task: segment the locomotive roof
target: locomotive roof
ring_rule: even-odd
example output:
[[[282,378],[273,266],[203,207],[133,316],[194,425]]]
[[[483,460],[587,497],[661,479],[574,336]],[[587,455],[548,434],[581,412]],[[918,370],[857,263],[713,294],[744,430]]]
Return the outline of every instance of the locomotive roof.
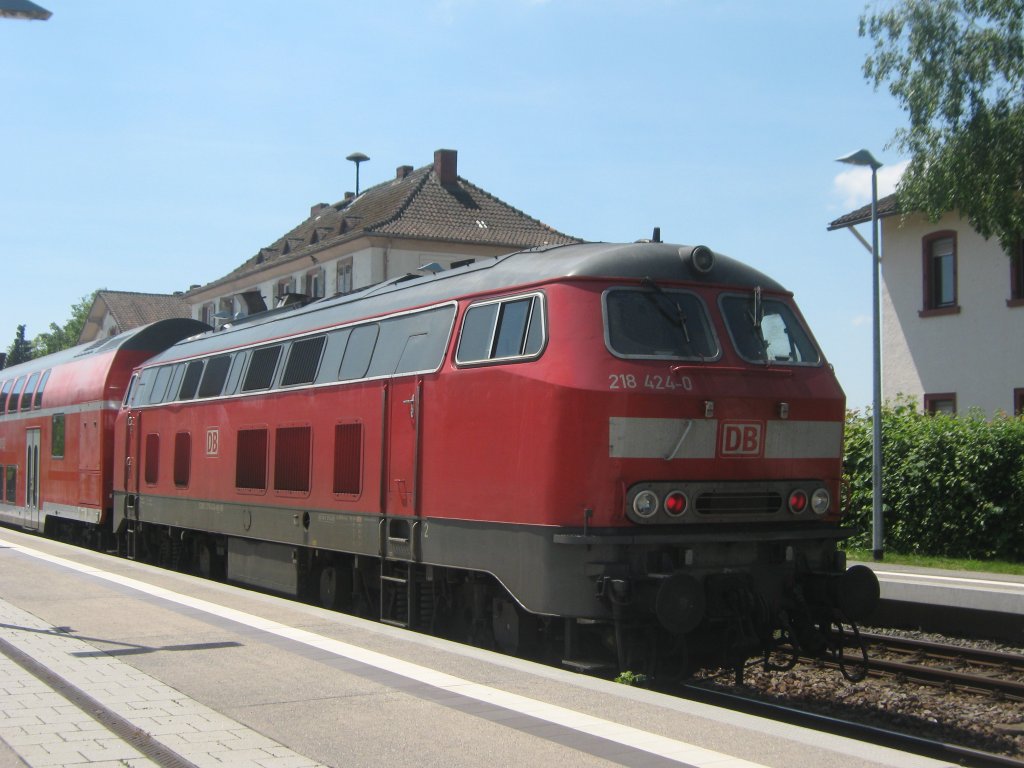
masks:
[[[544,247],[478,260],[468,265],[431,274],[410,274],[348,294],[325,298],[303,306],[273,310],[244,318],[219,330],[183,340],[150,362],[158,362],[214,352],[425,306],[463,297],[510,290],[573,278],[592,279],[652,280],[666,285],[683,283],[733,286],[740,288],[760,286],[767,291],[784,292],[784,288],[773,279],[741,262],[716,253],[714,266],[705,273],[693,267],[690,256],[695,247],[661,243],[639,242],[626,244],[588,243]]]

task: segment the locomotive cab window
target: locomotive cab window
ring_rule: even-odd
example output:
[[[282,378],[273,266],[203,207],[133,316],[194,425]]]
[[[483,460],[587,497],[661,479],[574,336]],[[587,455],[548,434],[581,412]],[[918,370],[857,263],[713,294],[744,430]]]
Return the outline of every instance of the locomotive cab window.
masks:
[[[604,295],[607,347],[616,356],[634,358],[663,358],[697,360],[713,360],[719,356],[720,350],[704,304],[700,298],[691,292],[665,289],[652,283],[641,288],[610,289]]]
[[[723,315],[735,348],[741,357],[750,362],[759,362],[816,365],[820,363],[820,356],[809,335],[794,312],[787,303],[779,299],[761,297],[760,289],[755,289],[750,295],[723,295],[720,300]]]
[[[544,304],[541,293],[526,296],[474,304],[467,310],[462,326],[456,358],[457,363],[466,364],[496,361],[512,361],[536,358],[542,352],[546,339]]]

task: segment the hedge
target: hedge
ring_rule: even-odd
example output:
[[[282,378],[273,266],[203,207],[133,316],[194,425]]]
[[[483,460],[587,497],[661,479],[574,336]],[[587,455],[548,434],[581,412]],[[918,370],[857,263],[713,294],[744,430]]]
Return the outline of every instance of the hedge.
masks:
[[[921,414],[911,402],[884,405],[882,415],[884,544],[887,550],[907,554],[1024,562],[1024,417],[998,416],[988,420],[979,411],[960,416]],[[861,530],[850,542],[851,547],[871,549],[872,495],[872,414],[852,411],[847,414],[844,465],[844,480],[847,505],[846,522]]]

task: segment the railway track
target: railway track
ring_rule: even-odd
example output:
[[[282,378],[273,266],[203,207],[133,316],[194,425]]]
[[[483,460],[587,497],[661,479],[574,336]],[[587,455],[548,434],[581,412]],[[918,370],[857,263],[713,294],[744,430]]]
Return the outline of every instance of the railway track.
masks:
[[[869,674],[894,676],[904,680],[966,691],[971,693],[1000,696],[1011,700],[1024,701],[1024,658],[1021,654],[959,646],[930,641],[868,633],[860,633],[861,640],[868,645]]]
[[[884,727],[809,711],[801,707],[766,701],[751,695],[711,688],[698,684],[683,684],[676,694],[692,700],[817,730],[887,747],[975,768],[1024,768],[1024,761],[1008,756],[960,746],[937,739],[931,739]]]

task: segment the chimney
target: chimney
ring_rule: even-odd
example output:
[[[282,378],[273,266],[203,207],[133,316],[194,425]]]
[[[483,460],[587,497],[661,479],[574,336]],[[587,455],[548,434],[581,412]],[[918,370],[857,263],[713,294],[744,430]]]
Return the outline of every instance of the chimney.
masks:
[[[434,171],[442,185],[453,185],[457,183],[457,150],[437,149],[434,155]]]
[[[328,207],[328,204],[322,202],[313,205],[310,210],[310,218],[315,217],[319,212]]]
[[[405,179],[413,171],[413,167],[410,165],[399,166],[396,170],[396,179],[399,180]]]
[[[344,202],[349,202],[355,198],[355,193],[350,191],[346,191],[344,197]]]

